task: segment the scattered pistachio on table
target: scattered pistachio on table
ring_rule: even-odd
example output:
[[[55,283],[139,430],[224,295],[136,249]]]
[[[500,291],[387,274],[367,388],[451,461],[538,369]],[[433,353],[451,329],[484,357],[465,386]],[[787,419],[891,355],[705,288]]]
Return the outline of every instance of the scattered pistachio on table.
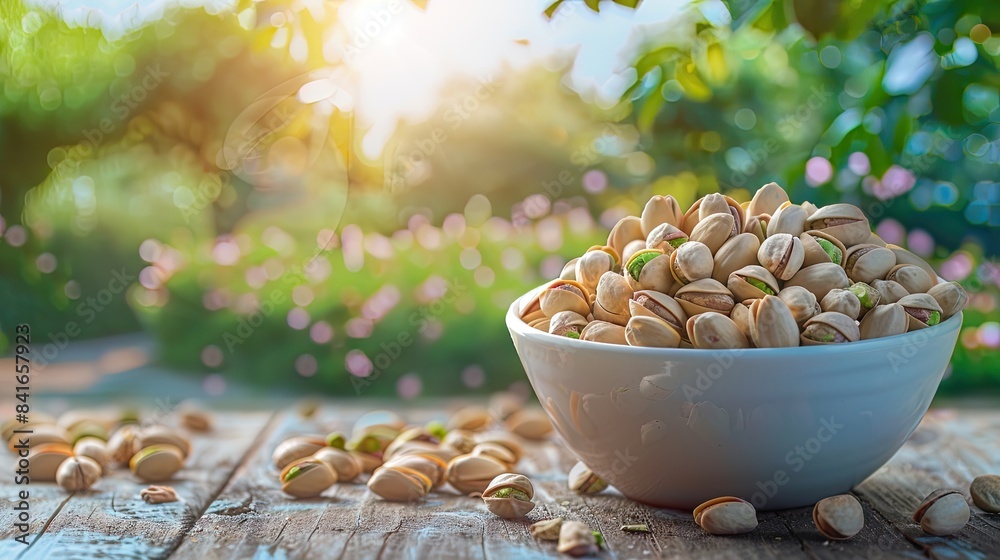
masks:
[[[555,541],[559,540],[560,530],[564,520],[561,516],[557,518],[542,520],[532,524],[529,528],[529,533],[534,537],[543,540],[548,540]]]
[[[75,456],[86,457],[92,459],[101,467],[102,473],[107,473],[110,467],[111,461],[110,453],[108,452],[106,442],[96,437],[84,437],[77,441],[73,447],[73,453]]]
[[[531,501],[534,495],[533,485],[525,475],[507,473],[498,476],[493,479],[482,494],[482,498],[488,509],[497,516],[508,519],[513,519],[523,517],[534,508],[535,504]]]
[[[66,460],[72,456],[72,449],[68,444],[52,442],[32,446],[26,458],[32,481],[55,482],[59,466]]]
[[[185,457],[181,450],[175,446],[167,444],[158,444],[145,447],[134,455],[128,464],[134,475],[145,482],[159,482],[171,479],[184,465]]]
[[[602,491],[608,487],[608,483],[595,474],[589,467],[582,462],[577,462],[571,469],[568,476],[568,487],[575,492],[582,494],[596,494]]]
[[[534,440],[542,440],[548,437],[552,433],[553,429],[551,423],[546,415],[541,409],[535,408],[523,408],[509,416],[504,422],[504,427],[509,431],[524,438]]]
[[[864,526],[864,513],[860,503],[853,495],[845,494],[826,498],[818,502],[814,507],[812,514],[815,525],[821,534],[832,540],[844,540],[849,539],[858,533]]]
[[[56,475],[56,482],[65,490],[69,492],[75,492],[89,489],[100,478],[102,470],[98,463],[88,457],[80,456],[66,458],[59,466]]]
[[[566,521],[561,524],[557,549],[559,552],[578,557],[595,555],[599,551],[594,533],[586,524],[578,521]]]
[[[348,482],[352,481],[360,475],[362,471],[362,466],[356,457],[349,452],[333,447],[325,447],[316,451],[311,457],[323,462],[337,473],[338,480],[342,482]]]
[[[295,461],[284,467],[280,475],[280,480],[283,492],[298,498],[309,498],[318,496],[337,481],[337,475],[326,463],[312,458],[306,458]]]
[[[167,486],[163,486],[151,485],[140,491],[140,497],[146,502],[152,504],[158,504],[178,501],[178,497],[174,488]]]
[[[388,501],[414,501],[424,497],[430,490],[432,486],[432,481],[422,473],[408,467],[384,465],[376,469],[366,484],[371,491]]]
[[[758,524],[755,508],[748,502],[736,497],[720,497],[705,502],[694,509],[693,514],[695,523],[711,534],[718,535],[733,535],[751,532]]]
[[[180,415],[181,425],[189,430],[197,432],[207,432],[212,430],[213,425],[211,415],[204,411],[198,409],[188,408],[180,411]]]
[[[933,492],[925,498],[913,515],[913,521],[919,524],[924,532],[936,536],[947,536],[959,532],[970,520],[971,512],[965,498],[959,491],[950,489],[940,489]]]
[[[970,488],[970,494],[975,505],[984,511],[990,513],[1000,513],[1000,475],[990,474],[977,476],[972,482]]]
[[[453,459],[448,465],[446,473],[446,479],[455,489],[464,494],[475,493],[483,493],[494,478],[507,472],[509,466],[491,457],[480,455],[462,455]]]

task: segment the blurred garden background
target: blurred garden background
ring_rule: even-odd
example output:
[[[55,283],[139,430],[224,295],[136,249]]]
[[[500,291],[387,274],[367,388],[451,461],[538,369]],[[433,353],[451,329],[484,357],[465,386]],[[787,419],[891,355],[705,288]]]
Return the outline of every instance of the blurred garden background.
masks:
[[[0,353],[9,353],[14,324],[30,322],[41,359],[66,343],[141,331],[154,341],[156,364],[188,373],[219,394],[227,381],[333,395],[421,396],[497,390],[524,378],[502,317],[517,296],[557,274],[564,262],[602,240],[620,216],[638,213],[649,195],[670,193],[684,205],[719,189],[741,201],[769,180],[785,186],[795,201],[850,202],[865,208],[878,234],[927,258],[945,279],[962,281],[972,298],[942,395],[968,395],[1000,390],[1000,269],[995,257],[1000,246],[1000,3],[975,0],[584,1],[238,0],[11,0],[0,3]]]

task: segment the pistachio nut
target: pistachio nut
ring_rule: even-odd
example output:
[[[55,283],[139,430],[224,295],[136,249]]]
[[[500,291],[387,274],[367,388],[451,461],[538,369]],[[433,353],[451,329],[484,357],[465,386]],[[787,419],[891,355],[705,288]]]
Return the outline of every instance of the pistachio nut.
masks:
[[[406,429],[399,433],[385,449],[383,453],[383,460],[387,461],[392,458],[397,450],[410,443],[415,442],[423,442],[435,445],[439,444],[440,440],[436,435],[432,434],[424,427],[419,426],[415,426]]]
[[[318,435],[306,435],[302,436],[295,436],[285,440],[277,446],[272,454],[272,460],[274,464],[278,469],[282,469],[289,464],[293,462],[310,456],[326,446],[326,442],[324,438]]]
[[[578,339],[584,327],[588,324],[588,320],[584,316],[572,311],[562,311],[553,315],[548,324],[548,333],[560,336],[565,336]]]
[[[127,465],[132,456],[141,449],[141,442],[139,436],[140,431],[138,425],[126,424],[117,429],[111,436],[107,442],[107,450],[110,455],[112,462],[119,465]]]
[[[789,308],[797,324],[802,325],[805,321],[822,312],[821,304],[817,300],[814,294],[802,287],[798,286],[787,287],[778,292],[778,296]]]
[[[781,205],[776,211],[772,213],[772,218],[767,225],[767,235],[771,236],[778,233],[786,233],[797,237],[803,233],[806,229],[805,224],[809,214],[799,205],[793,204],[786,202]]]
[[[337,475],[327,464],[322,461],[312,458],[304,458],[285,466],[281,473],[279,478],[283,492],[297,498],[310,498],[318,496],[327,489],[337,482]]]
[[[84,437],[96,437],[106,441],[109,436],[107,429],[103,423],[91,420],[85,420],[77,422],[66,429],[70,435],[70,441],[74,442]]]
[[[475,493],[482,493],[494,478],[506,472],[507,466],[493,458],[481,455],[462,455],[452,460],[448,465],[446,473],[446,479],[455,489],[464,494]]]
[[[863,317],[872,309],[874,309],[881,301],[881,294],[872,286],[863,282],[856,282],[847,289],[858,298],[860,306],[860,311],[859,316]]]
[[[140,497],[146,502],[150,504],[159,504],[179,501],[176,491],[171,486],[165,486],[151,485],[140,491]]]
[[[145,447],[133,456],[129,462],[129,466],[133,473],[142,480],[149,482],[156,482],[168,480],[182,468],[184,463],[184,456],[181,450],[173,445],[165,444],[158,444]]]
[[[74,456],[91,458],[100,466],[103,473],[108,472],[111,462],[111,456],[107,449],[106,442],[96,437],[84,437],[76,442],[73,447],[73,452]]]
[[[523,448],[517,438],[508,432],[501,430],[495,430],[476,434],[475,439],[475,444],[488,443],[493,443],[501,445],[505,447],[513,453],[516,458],[515,463],[523,456]]]
[[[676,227],[681,224],[684,214],[675,198],[669,195],[665,196],[657,195],[653,195],[646,204],[641,214],[640,220],[643,233],[647,236],[657,227],[665,224]]]
[[[771,218],[770,214],[759,214],[761,215],[748,216],[743,232],[752,235],[758,239],[758,242],[761,242],[767,238],[767,225]]]
[[[676,348],[681,344],[681,337],[677,330],[662,319],[643,315],[630,318],[625,328],[625,338],[628,345],[633,346],[658,347],[665,347]]]
[[[88,489],[99,480],[102,470],[98,463],[88,457],[79,456],[81,457],[70,457],[64,460],[59,466],[56,473],[56,482],[65,490],[69,492],[75,492]]]
[[[550,317],[560,311],[574,311],[585,316],[590,313],[590,296],[586,288],[578,282],[567,280],[555,280],[539,295],[539,303],[545,316]]]
[[[872,244],[861,244],[850,247],[847,251],[843,265],[850,279],[855,282],[870,283],[877,279],[883,279],[896,264],[895,255],[891,250]]]
[[[461,454],[466,454],[471,452],[475,445],[474,436],[473,432],[467,430],[457,429],[449,430],[441,444],[453,448]]]
[[[839,265],[843,265],[847,249],[838,239],[824,232],[809,230],[799,235],[799,239],[802,244],[804,255],[802,266],[806,267],[822,263],[833,263]]]
[[[861,309],[861,304],[858,298],[851,290],[836,288],[829,291],[820,303],[821,309],[825,312],[835,312],[843,314],[853,319],[857,319],[860,315]]]
[[[837,343],[854,342],[860,339],[860,331],[854,319],[841,313],[833,312],[823,312],[805,322],[801,337],[802,345],[813,345]]]
[[[646,248],[645,241],[644,239],[636,239],[625,245],[621,256],[622,262],[626,262],[637,252]]]
[[[877,306],[864,316],[860,323],[860,333],[862,339],[871,339],[897,335],[907,332],[909,325],[909,316],[899,304],[891,303]]]
[[[757,258],[761,265],[774,275],[774,277],[783,281],[792,278],[800,269],[804,260],[804,250],[800,239],[787,233],[776,233],[766,238],[761,244],[757,254]]]
[[[766,295],[777,295],[779,288],[778,280],[764,267],[757,265],[749,265],[731,273],[728,279],[727,287],[737,301],[760,298]]]
[[[593,312],[595,319],[609,322],[624,326],[629,317],[628,302],[634,291],[624,276],[610,272],[605,274],[599,279]]]
[[[970,519],[971,511],[963,495],[957,490],[941,489],[933,492],[925,498],[914,514],[913,521],[919,524],[924,532],[936,536],[947,536],[958,532],[963,529]]]
[[[909,330],[911,331],[920,329],[939,324],[942,319],[942,309],[935,299],[930,295],[922,293],[908,295],[902,298],[897,302],[909,316]]]
[[[894,303],[910,293],[897,282],[889,280],[874,280],[870,285],[880,293],[880,304]]]
[[[525,475],[505,473],[494,478],[482,493],[482,498],[488,509],[497,516],[507,519],[514,519],[523,517],[534,508],[535,504],[531,501],[533,497],[533,487],[529,479]]]
[[[850,282],[845,271],[841,266],[831,263],[820,263],[800,269],[791,279],[786,282],[785,286],[801,286],[812,292],[820,302],[830,290],[837,288],[846,288],[850,286]]]
[[[963,310],[968,302],[969,296],[963,287],[956,281],[937,283],[927,293],[937,301],[942,310],[942,320],[947,319]]]
[[[812,514],[814,523],[819,532],[829,539],[836,540],[845,540],[851,538],[864,528],[864,513],[860,503],[853,495],[844,494],[826,498],[820,501],[814,506]]]
[[[974,504],[982,510],[989,513],[1000,513],[1000,475],[990,474],[977,476],[972,482],[970,488],[970,493]]]
[[[887,247],[887,243],[879,236],[876,233],[872,232],[868,239],[863,243],[868,244],[872,244],[877,245],[881,247]]]
[[[831,235],[841,241],[846,248],[865,242],[871,235],[870,224],[861,209],[853,205],[844,203],[839,203],[825,206],[809,216],[806,222],[807,229],[823,231]]]
[[[712,278],[721,283],[726,283],[731,273],[746,266],[758,264],[757,253],[760,247],[760,241],[754,235],[747,233],[742,233],[728,240],[715,254]]]
[[[212,419],[210,414],[202,410],[191,408],[186,408],[180,411],[180,419],[181,425],[189,430],[197,432],[204,432],[211,431],[212,427]]]
[[[436,458],[447,464],[452,459],[462,454],[450,446],[442,444],[433,444],[428,442],[414,441],[410,441],[397,449],[392,457],[392,459],[408,455],[421,455]],[[364,472],[373,472],[374,466],[369,470],[363,466]],[[381,462],[374,467],[376,467],[382,464]]]
[[[750,337],[756,347],[763,348],[790,347],[799,345],[799,330],[791,311],[784,301],[776,296],[767,295],[762,298],[753,300],[749,307],[748,322]]]
[[[358,462],[361,466],[363,473],[371,473],[383,464],[383,460],[381,455],[351,450],[352,451],[348,451]],[[404,454],[404,450],[400,450],[396,454]]]
[[[730,313],[730,317],[747,339],[749,342],[751,339],[749,325],[749,307],[743,303],[736,303]]]
[[[652,229],[646,239],[646,247],[652,249],[658,249],[667,254],[672,252],[688,240],[688,235],[673,225],[668,223],[664,223]]]
[[[447,430],[463,430],[471,432],[483,431],[493,425],[494,419],[490,411],[486,407],[474,405],[462,408],[451,415],[445,425]]]
[[[521,409],[527,401],[527,397],[522,393],[511,391],[500,391],[492,394],[489,399],[488,407],[498,419],[504,420],[516,411]]]
[[[582,462],[577,462],[570,470],[567,481],[569,489],[580,494],[596,494],[601,492],[608,487],[608,483],[593,472],[587,465]]]
[[[716,214],[728,214],[732,216],[733,222],[730,237],[742,231],[745,220],[745,213],[742,206],[732,198],[718,193],[711,193],[694,202],[685,215],[681,229],[691,235],[699,223]]]
[[[728,213],[713,213],[700,220],[691,232],[689,237],[690,241],[694,241],[702,243],[708,247],[712,254],[716,253],[726,241],[742,231],[742,227],[737,228],[735,224],[735,220],[733,215]]]
[[[529,528],[529,533],[535,538],[543,540],[558,541],[560,530],[563,523],[563,517],[556,517],[558,518],[542,520],[532,524]]]
[[[687,315],[677,301],[664,293],[644,290],[635,292],[629,303],[630,314],[633,318],[641,316],[657,318],[661,319],[673,328],[683,339],[684,333],[684,326],[687,320]]]
[[[705,244],[695,241],[689,241],[679,247],[669,255],[670,270],[673,277],[681,286],[698,280],[711,277],[714,267],[714,261],[711,250]]]
[[[19,442],[23,439],[30,439],[30,444],[32,447],[43,444],[52,443],[56,443],[69,446],[72,441],[72,437],[66,429],[56,425],[46,424],[29,427],[32,431],[28,438],[23,434],[13,433],[8,439],[8,448],[12,453],[17,454]]]
[[[658,249],[643,249],[633,254],[628,261],[624,272],[626,280],[633,289],[646,289],[664,292],[668,291],[673,283],[673,279],[669,269],[669,256]]]
[[[544,412],[538,408],[525,408],[514,413],[505,420],[503,424],[506,429],[512,433],[530,440],[543,440],[549,437],[553,430],[552,424]]]
[[[345,482],[349,482],[355,479],[362,471],[362,466],[356,457],[349,452],[344,450],[332,447],[325,447],[315,452],[312,456],[313,459],[321,461],[336,472],[338,481]]]
[[[155,445],[163,444],[170,445],[181,451],[184,457],[189,456],[191,451],[191,443],[186,437],[171,428],[160,425],[154,425],[142,429],[139,433],[140,444],[143,448]]]
[[[582,522],[574,521],[565,521],[561,524],[557,549],[558,552],[578,557],[594,555],[598,553],[598,549],[595,536],[589,527]]]
[[[504,464],[510,469],[517,463],[517,456],[506,447],[496,443],[487,442],[475,445],[469,454],[480,456],[486,456],[494,459]]]
[[[618,255],[608,246],[594,246],[576,261],[575,279],[586,288],[589,293],[595,293],[599,278],[606,272],[617,272],[619,267]]]
[[[689,317],[697,314],[714,311],[728,315],[735,303],[733,295],[727,288],[720,283],[710,278],[704,278],[681,287],[675,295],[675,299]]]
[[[727,316],[720,313],[704,313],[690,317],[686,325],[689,339],[694,348],[709,349],[724,349],[749,348],[749,343],[746,336],[735,322]]]
[[[439,486],[445,482],[445,472],[447,468],[447,463],[436,457],[428,455],[404,455],[395,458],[383,464],[379,469],[403,469],[405,473],[407,469],[421,473],[429,482],[428,491]]]
[[[51,482],[56,481],[56,474],[61,463],[72,456],[72,449],[68,444],[53,442],[51,443],[33,444],[26,458],[31,481]]]
[[[626,216],[620,220],[612,229],[609,234],[607,241],[607,245],[614,249],[617,254],[620,255],[622,260],[626,260],[625,253],[625,248],[627,244],[635,240],[641,240],[645,242],[646,236],[643,232],[641,218],[633,216]]]
[[[892,251],[896,256],[896,261],[897,265],[906,264],[914,265],[920,267],[927,275],[931,280],[931,285],[937,284],[937,275],[935,270],[923,259],[911,252],[897,245],[887,243],[886,247]]]
[[[625,334],[627,333],[625,327],[610,322],[599,320],[595,320],[590,322],[587,326],[581,333],[580,339],[586,341],[601,342],[611,344],[628,345]]]
[[[566,262],[563,266],[558,277],[559,279],[568,280],[579,281],[577,270],[577,264],[580,258],[573,258]]]
[[[748,502],[736,497],[720,497],[705,502],[694,509],[693,514],[695,523],[712,535],[733,535],[746,533],[752,531],[758,524],[755,508]]]
[[[911,294],[926,293],[935,285],[933,279],[920,266],[909,264],[900,264],[893,267],[885,277],[886,280],[894,281],[899,284]]]
[[[545,332],[548,332],[550,328],[551,322],[550,318],[546,317],[541,317],[543,318],[536,319],[528,323],[529,327]]]
[[[524,322],[529,324],[537,319],[546,317],[540,306],[540,294],[549,286],[547,285],[532,292],[529,296],[524,298],[521,302],[519,312],[519,316]]]
[[[762,214],[772,214],[784,203],[789,202],[789,198],[785,190],[774,182],[772,182],[762,186],[756,191],[746,209],[747,216],[756,216]]]

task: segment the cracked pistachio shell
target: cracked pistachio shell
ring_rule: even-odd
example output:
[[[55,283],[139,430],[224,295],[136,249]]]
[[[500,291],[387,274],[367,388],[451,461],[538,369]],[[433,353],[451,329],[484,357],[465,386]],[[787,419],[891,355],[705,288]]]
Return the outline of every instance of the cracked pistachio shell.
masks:
[[[139,439],[139,426],[128,424],[119,428],[112,434],[107,443],[107,449],[114,464],[126,465],[133,455],[141,449],[141,443]]]
[[[747,501],[734,497],[721,497],[707,501],[694,509],[693,514],[695,522],[707,532],[716,535],[733,535],[751,532],[758,524],[754,507]]]
[[[446,462],[434,456],[413,454],[394,457],[393,459],[384,463],[381,469],[392,469],[403,468],[418,472],[428,479],[430,483],[430,489],[434,488],[442,484],[445,479],[445,473],[447,466]]]
[[[753,235],[761,242],[766,239],[768,231],[767,230],[767,225],[772,219],[769,214],[760,214],[762,215],[749,216],[742,232]]]
[[[984,474],[976,477],[972,482],[970,488],[970,493],[975,505],[984,511],[990,513],[1000,513],[1000,475],[990,474]]]
[[[652,249],[659,249],[668,254],[672,252],[682,244],[688,241],[688,235],[673,225],[668,223],[664,223],[652,229],[646,239],[646,247]]]
[[[588,323],[587,318],[573,311],[562,311],[555,314],[549,321],[548,333],[560,336],[570,336],[577,339]]]
[[[749,233],[742,233],[730,239],[715,253],[712,278],[721,283],[727,282],[731,273],[746,266],[758,264],[757,253],[760,247],[760,242],[757,237]]]
[[[582,256],[578,258],[575,264],[575,279],[587,289],[588,293],[595,293],[599,278],[606,272],[617,272],[619,266],[618,257],[610,247],[595,246],[590,249]]]
[[[404,467],[391,467],[383,466],[375,470],[367,483],[368,488],[374,493],[387,501],[405,502],[418,500],[426,496],[431,487],[431,482],[426,476],[417,471]]]
[[[627,262],[629,258],[637,252],[646,248],[645,239],[638,239],[630,242],[626,245],[622,252],[622,258],[623,262]]]
[[[631,317],[644,316],[662,319],[681,334],[684,329],[684,325],[687,320],[687,315],[675,299],[661,292],[643,290],[635,292],[629,303]]]
[[[59,466],[56,473],[56,481],[60,487],[69,492],[74,492],[88,489],[99,480],[102,470],[98,463],[88,457],[78,456],[80,457],[70,457],[63,461]]]
[[[155,425],[146,428],[140,431],[140,440],[142,448],[161,444],[172,445],[181,451],[184,457],[190,456],[191,448],[191,443],[186,437],[171,428],[165,426]]]
[[[177,447],[167,444],[158,444],[144,448],[134,455],[129,463],[130,468],[135,475],[143,481],[152,482],[158,482],[168,480],[182,468],[184,463],[184,455]]]
[[[646,236],[643,232],[640,218],[633,216],[626,216],[620,220],[612,229],[607,240],[607,246],[611,247],[620,256],[622,260],[626,260],[625,251],[626,245],[635,240],[641,240],[645,242]]]
[[[805,322],[801,337],[802,345],[815,345],[852,342],[860,340],[860,331],[854,319],[841,313],[833,312],[823,312]]]
[[[862,339],[871,339],[902,334],[908,331],[909,323],[909,316],[898,303],[891,303],[877,306],[866,314],[860,322],[860,332]]]
[[[517,457],[507,448],[501,444],[487,442],[475,445],[469,454],[479,456],[486,456],[505,464],[508,468],[512,468],[517,461]]]
[[[798,236],[803,248],[804,254],[802,268],[822,263],[833,263],[842,266],[847,249],[837,238],[821,231],[809,230]]]
[[[331,447],[325,447],[313,453],[312,458],[321,461],[336,472],[338,480],[344,482],[350,482],[362,473],[362,466],[352,454],[343,450]]]
[[[807,229],[823,231],[841,241],[846,248],[865,242],[871,235],[871,230],[868,220],[860,208],[850,204],[841,203],[825,206],[809,216],[806,222]]]
[[[728,213],[713,213],[700,220],[693,229],[690,235],[690,241],[696,241],[705,244],[713,255],[720,249],[725,242],[742,230],[736,229],[734,216]]]
[[[57,471],[61,463],[72,456],[72,449],[68,444],[54,442],[50,443],[36,444],[32,443],[31,448],[26,458],[30,475],[31,481],[52,482],[56,480]]]
[[[756,216],[762,214],[772,214],[784,203],[789,202],[789,198],[785,190],[776,183],[772,182],[761,186],[753,196],[746,209],[747,216]]]
[[[722,349],[749,348],[749,343],[746,336],[735,322],[727,316],[720,313],[704,313],[690,317],[686,325],[689,339],[694,348],[707,349]]]
[[[574,311],[584,316],[590,313],[589,293],[583,285],[576,281],[564,280],[555,280],[539,296],[540,307],[546,317],[550,317],[561,311]]]
[[[688,210],[684,217],[684,222],[681,229],[691,235],[699,223],[714,214],[729,214],[734,218],[732,236],[742,231],[745,220],[745,213],[743,207],[736,201],[730,197],[717,193],[713,193],[703,197],[695,202]]]
[[[362,468],[362,471],[366,473],[371,473],[376,469],[381,466],[383,462],[381,457],[375,454],[356,451],[348,451],[358,461]],[[404,450],[400,450],[398,453],[402,454]],[[404,446],[405,450],[409,446]]]
[[[773,274],[775,278],[785,281],[791,278],[802,266],[804,258],[804,250],[799,238],[787,233],[777,233],[769,236],[761,244],[757,254],[757,258],[761,265]]]
[[[928,276],[931,280],[932,285],[937,284],[937,276],[936,272],[925,260],[911,252],[897,245],[887,243],[886,247],[892,251],[896,256],[896,265],[909,264],[920,267]],[[914,290],[910,293],[916,293]]]
[[[797,286],[787,287],[778,292],[778,297],[784,301],[789,308],[797,324],[801,325],[806,321],[823,311],[814,294],[804,288]]]
[[[756,347],[761,348],[794,347],[799,345],[799,331],[798,326],[788,306],[778,296],[767,296],[753,300],[749,307],[748,322],[752,341]]]
[[[830,290],[837,288],[848,288],[851,283],[842,267],[832,263],[821,263],[800,269],[791,279],[786,282],[785,286],[802,286],[811,292],[821,301]]]
[[[905,288],[897,282],[890,280],[874,280],[871,284],[880,294],[880,304],[894,303],[910,293]]]
[[[860,503],[853,495],[845,494],[823,499],[815,505],[812,513],[814,524],[822,535],[833,540],[848,540],[862,530],[864,526],[864,513]]]
[[[535,289],[527,297],[522,300],[521,307],[519,311],[519,316],[524,322],[529,324],[536,319],[546,317],[540,306],[539,298],[541,294],[549,284]]]
[[[847,251],[843,265],[850,279],[855,282],[870,283],[876,279],[883,279],[896,264],[895,255],[891,250],[872,244],[860,244],[852,247]]]
[[[909,331],[917,330],[938,324],[941,320],[942,310],[940,306],[932,296],[922,293],[908,295],[902,298],[897,302],[909,316]]]
[[[680,345],[681,337],[679,333],[664,320],[657,317],[637,316],[629,319],[625,329],[625,337],[627,344],[631,346],[654,347],[666,347],[675,348]]]
[[[582,494],[595,494],[599,493],[608,487],[608,483],[601,478],[590,469],[586,464],[578,461],[571,469],[568,475],[567,484],[570,490]]]
[[[580,259],[578,258],[573,258],[564,265],[559,274],[559,279],[578,281],[577,264]]]
[[[305,436],[295,436],[287,439],[280,443],[275,449],[272,455],[272,459],[274,464],[278,469],[282,469],[289,464],[293,462],[310,456],[326,446],[325,440],[322,436],[316,435],[307,435]]]
[[[919,524],[924,532],[936,536],[947,536],[961,531],[971,518],[971,511],[963,495],[957,490],[940,489],[933,492],[922,502],[914,514],[913,521]]]
[[[527,477],[519,474],[503,474],[494,479],[483,494],[482,498],[488,509],[497,516],[507,519],[514,519],[523,517],[536,506],[531,500],[533,496],[533,487]]]
[[[728,315],[731,311],[735,303],[733,295],[727,288],[720,283],[710,278],[705,278],[686,285],[679,289],[675,295],[675,299],[689,317],[697,314],[714,311]]]
[[[557,548],[558,552],[578,557],[596,555],[599,551],[594,534],[586,524],[576,521],[566,521],[561,524]]]
[[[519,461],[523,454],[523,449],[518,439],[508,432],[501,430],[495,430],[476,434],[475,439],[475,444],[486,443],[493,443],[504,446],[512,452]]]
[[[634,291],[623,275],[611,273],[604,273],[598,283],[595,304],[595,319],[598,305],[601,307],[602,311],[617,316],[625,315],[625,321],[627,321],[628,303]],[[624,321],[620,323],[624,325]]]
[[[103,472],[107,472],[111,463],[111,457],[105,442],[99,438],[90,436],[79,439],[73,446],[73,454],[76,456],[88,457],[98,463]]]
[[[965,307],[968,301],[969,296],[963,287],[955,281],[939,283],[932,287],[927,293],[937,301],[942,310],[942,319],[946,319],[962,311]]]
[[[449,463],[446,473],[446,479],[455,489],[464,494],[475,493],[482,493],[495,477],[505,473],[508,467],[494,458],[482,455],[462,455],[454,459]]]
[[[513,413],[504,422],[504,427],[512,433],[530,440],[544,440],[552,433],[553,428],[548,417],[540,408],[524,408]]]
[[[712,276],[714,265],[714,259],[711,250],[705,244],[694,241],[689,241],[679,247],[669,255],[671,273],[676,281],[682,285]]]
[[[538,521],[529,527],[530,534],[537,539],[555,541],[559,539],[560,530],[563,523],[563,518],[557,516],[557,518]]]
[[[766,295],[776,295],[779,291],[777,279],[766,269],[758,265],[749,265],[731,273],[728,279],[727,287],[737,301],[760,298]]]
[[[474,432],[460,429],[449,430],[441,444],[451,447],[460,452],[460,454],[466,454],[471,452],[475,445],[474,436]]]
[[[528,326],[538,330],[548,332],[550,327],[551,321],[548,317],[543,317],[530,322]]]
[[[811,216],[820,209],[814,204],[808,201],[804,201],[800,205],[806,210],[807,216]]]
[[[806,229],[805,224],[808,215],[807,211],[800,206],[786,202],[779,207],[776,211],[772,213],[772,218],[767,225],[767,235],[770,236],[780,233],[786,233],[797,237],[803,233]]]
[[[677,201],[671,196],[653,195],[646,204],[641,214],[640,221],[642,231],[646,237],[657,227],[666,224],[677,227],[681,224],[684,215]]]
[[[857,319],[860,315],[861,309],[861,305],[857,296],[852,292],[846,289],[835,288],[837,289],[830,290],[820,303],[821,308],[823,312],[835,312],[843,314],[853,319]]]
[[[492,497],[496,495],[506,489],[516,491],[526,495],[529,500],[534,496],[533,486],[529,478],[521,474],[509,473],[505,473],[495,477],[488,485],[483,493],[483,497]]]
[[[607,343],[612,344],[627,345],[625,334],[625,327],[617,324],[601,320],[596,320],[590,322],[587,326],[581,333],[581,340]]]
[[[665,292],[669,290],[674,281],[669,269],[669,256],[658,249],[644,249],[634,254],[630,260],[625,272],[628,284],[635,290],[645,289]]]
[[[933,281],[921,267],[910,264],[901,264],[893,267],[885,277],[886,280],[895,281],[911,294],[926,293],[935,285]]]
[[[862,317],[881,302],[881,294],[872,286],[863,282],[856,282],[847,289],[854,294],[859,299],[860,307],[860,316]]]
[[[751,341],[749,323],[749,307],[743,303],[736,303],[730,313],[730,317],[747,339],[749,341]]]

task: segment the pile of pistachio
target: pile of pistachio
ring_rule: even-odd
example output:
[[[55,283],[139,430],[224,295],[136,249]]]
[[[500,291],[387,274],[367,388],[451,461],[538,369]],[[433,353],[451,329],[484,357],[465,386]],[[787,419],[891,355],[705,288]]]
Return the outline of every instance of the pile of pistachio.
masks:
[[[640,215],[623,217],[610,232],[606,245],[591,247],[585,254],[568,262],[558,278],[523,300],[519,316],[532,327],[554,334],[591,341],[634,346],[716,348],[779,347],[839,343],[896,335],[936,325],[962,310],[969,297],[957,282],[940,282],[933,268],[911,251],[885,242],[871,230],[865,214],[854,205],[839,203],[819,208],[808,202],[792,205],[785,191],[774,182],[761,187],[746,204],[716,192],[699,199],[684,213],[672,196],[653,196]]]
[[[137,415],[129,413],[114,417],[99,412],[74,410],[55,418],[43,413],[31,413],[30,422],[24,424],[11,420],[3,425],[3,437],[7,439],[9,450],[19,457],[19,467],[25,466],[32,482],[55,482],[67,492],[87,490],[115,467],[128,467],[137,478],[145,482],[162,482],[170,479],[182,468],[191,450],[190,440],[177,429],[157,424],[141,425]],[[210,416],[196,409],[182,409],[180,413],[181,425],[191,431],[205,431],[211,429]],[[143,491],[142,498],[152,504],[177,500],[176,495],[170,487],[151,486]]]

